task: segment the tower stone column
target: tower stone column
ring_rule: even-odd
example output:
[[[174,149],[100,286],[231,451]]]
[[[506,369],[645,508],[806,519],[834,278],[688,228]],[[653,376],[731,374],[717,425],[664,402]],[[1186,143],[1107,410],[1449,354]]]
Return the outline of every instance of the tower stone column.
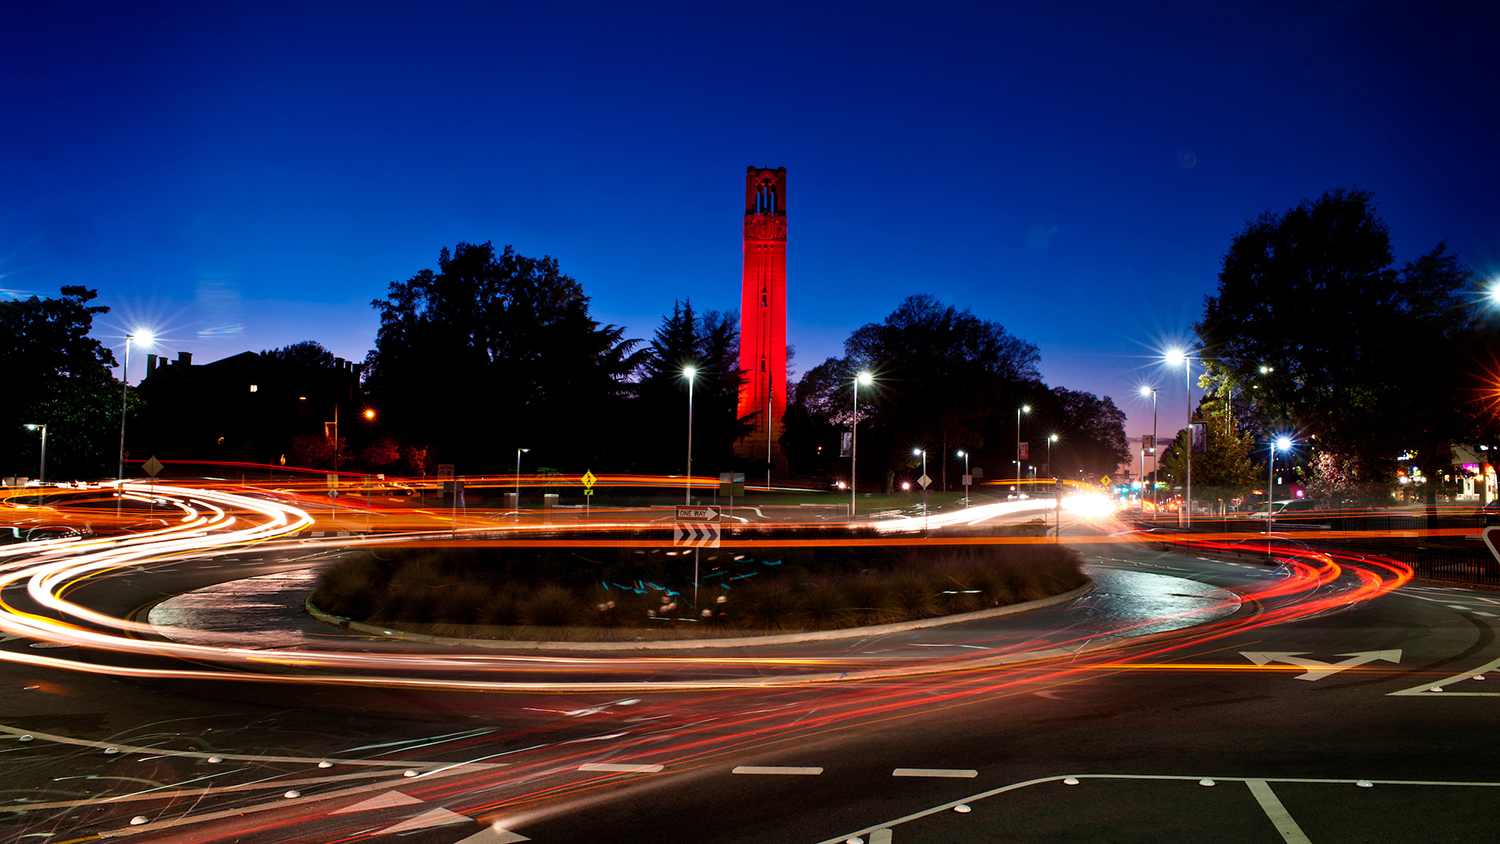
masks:
[[[736,443],[736,455],[749,460],[766,460],[768,455],[776,470],[784,469],[785,461],[779,448],[786,393],[786,168],[762,169],[747,167],[744,226],[740,350],[740,365],[747,377],[738,394],[738,416],[754,416],[756,428]]]

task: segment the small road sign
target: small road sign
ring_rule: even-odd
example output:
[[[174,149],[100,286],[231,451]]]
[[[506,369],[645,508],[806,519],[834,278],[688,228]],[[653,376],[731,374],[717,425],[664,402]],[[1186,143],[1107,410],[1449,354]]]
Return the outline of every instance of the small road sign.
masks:
[[[581,480],[584,487],[584,494],[590,497],[593,493],[593,487],[598,478],[589,470],[582,476]]]
[[[715,506],[700,506],[696,507],[678,506],[675,510],[675,520],[680,523],[689,522],[715,522],[719,520],[722,508]]]
[[[1101,477],[1099,482],[1101,486],[1107,487],[1111,484],[1111,479],[1107,476]]]
[[[154,477],[164,468],[163,464],[152,455],[143,465],[142,468],[149,476]]]
[[[919,485],[925,489],[932,483],[932,479],[928,475],[923,474],[918,480]]]
[[[702,548],[720,548],[720,528],[718,524],[703,522],[685,522],[674,525],[674,546]]]

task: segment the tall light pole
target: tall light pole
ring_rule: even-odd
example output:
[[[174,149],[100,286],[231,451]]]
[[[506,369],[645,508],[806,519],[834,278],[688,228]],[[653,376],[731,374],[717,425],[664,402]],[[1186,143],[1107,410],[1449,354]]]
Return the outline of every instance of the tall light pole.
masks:
[[[517,450],[515,483],[515,503],[517,520],[519,520],[520,514],[520,481],[521,459],[522,453],[529,452],[530,448],[524,448],[518,447]],[[457,496],[455,495],[455,501]]]
[[[1271,532],[1274,522],[1274,513],[1272,508],[1274,477],[1274,457],[1278,447],[1284,452],[1290,449],[1292,442],[1289,437],[1283,435],[1270,441],[1269,445],[1270,451],[1268,463],[1267,510],[1267,534]]]
[[[1047,453],[1048,477],[1055,479],[1056,475],[1052,470],[1050,459],[1050,455],[1053,443],[1059,441],[1059,435],[1055,433],[1049,435],[1047,442]]]
[[[1153,467],[1152,488],[1153,520],[1158,510],[1157,485],[1157,479],[1155,475],[1159,473],[1159,453],[1157,439],[1157,388],[1150,386],[1142,386],[1139,393],[1143,396],[1149,393],[1153,402],[1153,428],[1152,445]]]
[[[692,365],[683,368],[683,373],[688,382],[689,390],[688,418],[687,455],[687,472],[685,482],[685,504],[691,505],[691,476],[693,415],[693,393],[695,377],[697,370]],[[768,488],[769,486],[769,470],[768,472]]]
[[[852,521],[856,511],[857,472],[856,474],[857,450],[858,394],[859,387],[863,384],[867,386],[873,382],[873,375],[868,371],[861,371],[853,378],[854,406],[854,413],[851,425],[851,471],[850,478],[851,496],[850,517]]]
[[[1186,507],[1184,525],[1190,527],[1192,511],[1191,492],[1192,418],[1191,383],[1191,360],[1187,352],[1176,349],[1168,351],[1166,358],[1169,364],[1174,365],[1180,362],[1184,365],[1186,394],[1186,418],[1187,426],[1185,430],[1185,482],[1184,503]]]
[[[1017,409],[1016,442],[1016,462],[1017,468],[1016,472],[1017,490],[1018,496],[1022,470],[1020,449],[1021,423],[1021,417],[1022,413],[1029,413],[1030,409],[1029,405],[1023,405]]]
[[[123,464],[125,449],[125,436],[126,410],[128,406],[128,367],[131,344],[137,335],[127,334],[121,375],[122,387],[122,401],[120,445],[117,472],[117,481],[123,483]],[[143,345],[150,345],[152,338],[150,333],[142,331],[138,336]]]
[[[924,525],[924,531],[927,531],[928,523],[927,486],[921,484],[922,490]],[[927,478],[927,472],[926,449],[918,448],[913,451],[914,456],[920,456],[922,460],[922,474],[923,478]]]
[[[41,439],[40,442],[40,461],[38,482],[45,482],[45,468],[46,448],[47,424],[27,424],[23,426],[28,430],[39,430]]]
[[[964,479],[965,494],[964,501],[964,505],[967,510],[969,504],[969,488],[971,479],[969,465],[969,453],[964,450],[957,450],[957,456],[963,457],[965,462]]]

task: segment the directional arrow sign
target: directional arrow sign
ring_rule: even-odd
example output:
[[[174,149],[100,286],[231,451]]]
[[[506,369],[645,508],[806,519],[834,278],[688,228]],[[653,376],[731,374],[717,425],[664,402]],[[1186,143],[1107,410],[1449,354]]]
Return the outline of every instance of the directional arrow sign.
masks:
[[[679,523],[674,526],[674,546],[709,548],[720,548],[720,526],[713,523]]]
[[[710,522],[719,520],[721,508],[714,506],[700,506],[696,507],[678,506],[675,510],[675,521],[680,522]]]
[[[1375,661],[1384,661],[1392,663],[1400,663],[1401,649],[1341,654],[1340,655],[1348,658],[1338,663],[1329,663],[1303,656],[1303,652],[1240,652],[1247,658],[1259,666],[1271,663],[1282,663],[1307,669],[1306,673],[1297,675],[1296,679],[1311,681],[1315,681],[1347,669]]]

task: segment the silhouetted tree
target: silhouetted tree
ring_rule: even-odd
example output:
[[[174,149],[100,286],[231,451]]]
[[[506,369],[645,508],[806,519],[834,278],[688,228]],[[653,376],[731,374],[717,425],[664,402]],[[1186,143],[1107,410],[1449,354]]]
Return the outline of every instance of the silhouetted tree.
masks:
[[[437,271],[423,270],[405,282],[391,282],[387,298],[372,302],[382,318],[375,349],[367,356],[366,383],[386,425],[414,441],[434,444],[440,460],[465,463],[474,470],[513,467],[516,447],[530,447],[538,460],[579,470],[591,463],[623,407],[629,374],[639,364],[638,341],[624,339],[624,328],[599,324],[589,316],[589,300],[576,280],[560,272],[556,259],[520,257],[509,245],[498,255],[490,244],[462,244],[440,251]]]
[[[0,401],[0,448],[6,475],[36,476],[39,464],[39,434],[21,428],[25,424],[47,424],[47,474],[49,478],[114,477],[118,454],[118,429],[121,406],[120,384],[109,370],[117,363],[110,349],[89,335],[94,317],[109,312],[109,307],[87,304],[97,297],[97,291],[81,286],[63,286],[60,298],[31,298],[0,302],[0,371],[5,374],[4,399]],[[138,404],[136,393],[130,393],[132,416]]]
[[[866,368],[879,380],[875,386],[862,388],[859,445],[861,477],[884,475],[885,488],[892,489],[896,472],[911,469],[913,448],[928,450],[930,471],[958,447],[973,451],[983,446],[986,421],[1003,410],[1013,410],[1037,384],[1038,347],[1013,337],[998,323],[979,319],[969,311],[943,305],[930,295],[914,295],[904,300],[882,323],[870,323],[853,332],[845,344],[846,357],[840,361],[832,359],[809,371],[795,390],[792,406],[797,410],[791,439],[783,438],[784,450],[805,455],[819,444],[797,441],[802,432],[825,436],[843,407],[852,408],[852,377]]]
[[[682,471],[685,467],[688,400],[688,383],[683,371],[690,365],[696,370],[693,387],[693,442],[695,474],[712,474],[732,468],[734,441],[751,427],[736,418],[738,391],[744,375],[738,366],[737,315],[710,310],[696,315],[689,301],[675,302],[672,314],[664,317],[642,357],[637,374],[636,400],[631,413],[636,426],[630,462],[638,468],[656,471]]]
[[[1237,234],[1222,263],[1217,294],[1206,298],[1203,319],[1194,327],[1202,343],[1202,353],[1215,377],[1255,389],[1241,391],[1247,410],[1263,424],[1262,438],[1276,422],[1302,442],[1315,437],[1321,446],[1350,457],[1376,480],[1391,476],[1399,449],[1414,446],[1432,455],[1452,438],[1472,433],[1476,418],[1462,411],[1471,384],[1470,362],[1458,351],[1476,324],[1479,295],[1475,277],[1443,243],[1397,270],[1386,225],[1376,214],[1372,196],[1365,191],[1336,189],[1278,215],[1267,211]]]

